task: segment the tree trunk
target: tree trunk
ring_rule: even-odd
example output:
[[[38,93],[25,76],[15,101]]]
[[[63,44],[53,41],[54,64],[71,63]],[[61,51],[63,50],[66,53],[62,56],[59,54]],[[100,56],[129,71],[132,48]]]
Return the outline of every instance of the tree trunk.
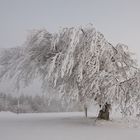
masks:
[[[109,113],[110,107],[111,105],[107,103],[106,103],[104,107],[100,110],[98,115],[98,119],[109,120]]]
[[[88,107],[84,106],[85,117],[87,118],[87,108]]]

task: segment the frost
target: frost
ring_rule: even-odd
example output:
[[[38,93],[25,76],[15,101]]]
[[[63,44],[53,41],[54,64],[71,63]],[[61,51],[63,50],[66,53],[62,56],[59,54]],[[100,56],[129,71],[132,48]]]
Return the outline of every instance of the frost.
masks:
[[[107,41],[104,36],[93,27],[93,25],[88,25],[88,26],[73,28],[64,28],[59,32],[55,34],[50,33],[44,29],[40,30],[35,30],[28,36],[27,40],[22,48],[18,48],[6,50],[0,56],[0,68],[1,66],[0,75],[1,79],[6,77],[10,79],[14,78],[19,86],[22,84],[27,85],[31,83],[38,75],[42,80],[42,87],[44,92],[48,85],[56,90],[55,96],[62,98],[66,98],[68,102],[70,102],[75,99],[79,101],[82,105],[89,104],[95,100],[99,105],[104,106],[106,102],[112,104],[117,104],[124,114],[131,114],[136,106],[139,108],[140,100],[140,83],[140,73],[135,61],[132,58],[127,46],[123,44],[118,43],[115,47]],[[49,96],[53,96],[50,93]]]

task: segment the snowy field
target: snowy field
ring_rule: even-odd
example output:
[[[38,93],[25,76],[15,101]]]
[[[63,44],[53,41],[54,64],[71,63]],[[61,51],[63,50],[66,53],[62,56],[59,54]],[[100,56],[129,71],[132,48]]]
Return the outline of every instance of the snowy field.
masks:
[[[129,121],[127,119],[123,120],[120,118],[111,119],[110,121],[97,121],[90,113],[90,117],[88,119],[84,118],[84,114],[82,113],[55,113],[25,114],[21,114],[19,115],[8,112],[1,112],[0,115],[0,140],[140,140],[140,121],[137,119]]]

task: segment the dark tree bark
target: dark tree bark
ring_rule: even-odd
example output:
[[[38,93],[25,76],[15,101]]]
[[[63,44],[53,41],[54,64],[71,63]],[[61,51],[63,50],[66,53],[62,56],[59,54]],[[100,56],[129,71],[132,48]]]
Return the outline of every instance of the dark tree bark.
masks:
[[[106,103],[104,107],[100,110],[97,118],[99,119],[108,120],[109,120],[109,113],[110,107],[111,105],[107,103]]]
[[[87,118],[87,108],[88,107],[84,106],[85,117]]]

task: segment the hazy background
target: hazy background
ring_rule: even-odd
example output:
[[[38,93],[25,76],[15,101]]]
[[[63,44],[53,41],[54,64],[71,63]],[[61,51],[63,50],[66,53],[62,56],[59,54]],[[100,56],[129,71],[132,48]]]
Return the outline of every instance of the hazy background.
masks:
[[[23,44],[30,29],[47,28],[48,31],[53,32],[57,32],[60,27],[71,26],[84,25],[89,23],[93,23],[97,30],[103,33],[108,41],[115,45],[120,42],[128,45],[137,55],[139,60],[140,65],[140,58],[139,54],[140,46],[140,0],[0,0],[0,48],[5,48],[19,46]]]
[[[90,22],[94,24],[97,29],[102,32],[109,41],[115,45],[117,42],[122,42],[126,44],[131,47],[134,51],[138,53],[140,44],[140,0],[0,0],[0,47],[3,48],[8,47],[12,47],[20,45],[25,41],[27,34],[30,29],[43,28],[47,28],[51,32],[55,32],[61,27],[69,26],[82,25],[90,23]]]

